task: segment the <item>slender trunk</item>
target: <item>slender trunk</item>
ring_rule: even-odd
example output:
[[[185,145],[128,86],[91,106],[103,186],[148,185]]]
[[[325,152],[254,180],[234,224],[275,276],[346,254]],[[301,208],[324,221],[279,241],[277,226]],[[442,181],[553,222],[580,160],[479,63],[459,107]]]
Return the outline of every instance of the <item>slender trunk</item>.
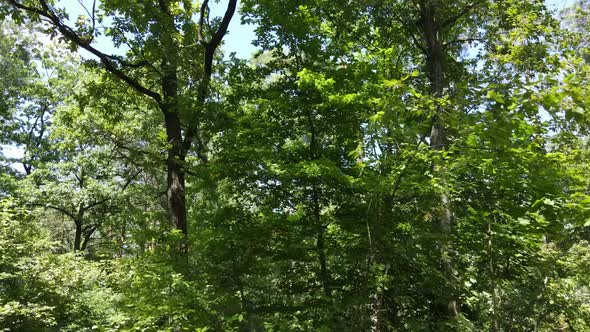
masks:
[[[499,296],[497,286],[497,271],[496,262],[494,254],[493,232],[493,228],[496,221],[495,213],[496,199],[497,194],[494,189],[482,197],[488,204],[488,208],[489,214],[488,218],[487,233],[488,240],[487,247],[487,252],[489,259],[489,264],[490,282],[492,301],[492,322],[491,331],[494,332],[500,331],[499,299]],[[493,115],[495,124],[501,126],[502,126],[502,121],[498,114],[494,111]],[[498,143],[496,137],[492,135],[491,140],[492,146],[494,151],[497,151],[498,147]],[[499,156],[494,152],[494,160],[499,163]]]
[[[383,309],[383,296],[382,292],[378,292],[372,295],[371,312],[370,320],[371,324],[370,332],[378,332],[385,331],[382,317],[381,312]]]
[[[444,127],[442,120],[444,110],[438,100],[443,97],[445,80],[443,69],[444,54],[442,41],[440,37],[441,31],[435,16],[435,5],[429,1],[424,1],[422,5],[422,27],[426,44],[426,55],[428,76],[431,87],[431,95],[435,100],[436,109],[433,115],[430,138],[431,147],[436,151],[443,151],[447,148]],[[446,306],[446,314],[452,318],[458,316],[458,307],[453,282],[455,272],[451,258],[451,228],[452,216],[446,178],[444,162],[439,154],[433,163],[433,174],[441,179],[441,189],[438,193],[439,205],[437,211],[438,229],[440,240],[440,249],[442,270],[448,282],[446,286],[446,294],[443,294],[439,302]]]
[[[320,267],[320,277],[323,287],[324,292],[327,297],[331,297],[332,293],[330,282],[330,276],[329,272],[327,268],[327,264],[325,250],[325,240],[324,235],[325,229],[321,222],[320,207],[318,193],[316,188],[314,188],[313,197],[313,210],[314,218],[318,228],[317,232],[316,247],[318,252]]]
[[[85,209],[82,203],[79,204],[77,215],[72,216],[76,227],[75,230],[74,251],[78,251],[82,250],[82,246],[83,224],[84,219]],[[79,182],[80,188],[84,188],[84,172],[82,171],[79,178]]]
[[[379,275],[375,275],[373,278],[388,278],[391,265],[388,261],[388,256],[387,251],[389,247],[387,240],[387,223],[393,222],[392,215],[394,195],[396,190],[394,189],[394,194],[384,194],[380,201],[379,205],[374,208],[377,212],[374,224],[373,231],[374,236],[373,239],[374,243],[373,264],[383,266],[385,270],[378,270]],[[399,323],[395,294],[397,290],[387,287],[391,285],[375,286],[373,293],[370,295],[371,303],[371,314],[370,318],[371,326],[370,330],[375,332],[386,331],[390,328],[395,328]],[[387,167],[381,167],[381,174],[385,174],[391,170]],[[389,156],[389,151],[383,156],[386,160]]]
[[[498,302],[496,281],[493,254],[492,224],[494,219],[492,214],[488,218],[488,227],[487,231],[488,239],[487,248],[489,259],[490,280],[491,284],[492,308],[492,331],[495,332],[499,331],[498,310]]]
[[[373,208],[373,200],[372,198],[368,201],[366,218],[367,244],[367,253],[362,291],[363,297],[366,297],[370,303],[374,303],[373,298],[373,290],[371,286],[371,278],[373,278],[372,269],[375,258],[375,251],[373,241],[373,231],[371,223],[371,220]],[[373,331],[373,316],[374,312],[372,304],[365,307],[367,310],[365,315],[363,311],[363,317],[361,327],[362,330],[369,330]]]
[[[121,229],[120,239],[119,252],[119,256],[122,257],[123,257],[124,253],[124,248],[126,240],[126,225],[127,224],[123,223]],[[141,249],[143,253],[143,248]],[[142,247],[143,247],[143,243],[142,242]]]
[[[325,240],[324,235],[325,229],[321,219],[320,191],[317,179],[312,179],[312,210],[314,222],[317,228],[316,241],[316,249],[318,253],[320,268],[320,279],[324,292],[327,297],[331,297],[332,293],[330,283],[330,275],[327,266],[327,262],[325,250]],[[316,160],[318,156],[317,149],[317,140],[313,114],[310,112],[307,117],[311,135],[310,146],[310,160]]]
[[[385,289],[382,287],[378,287],[375,291],[375,293],[371,295],[372,300],[371,307],[371,314],[370,319],[372,332],[380,332],[388,330],[388,325],[394,323],[394,319],[395,313],[391,312],[386,299]],[[388,275],[389,269],[387,266],[383,274]]]

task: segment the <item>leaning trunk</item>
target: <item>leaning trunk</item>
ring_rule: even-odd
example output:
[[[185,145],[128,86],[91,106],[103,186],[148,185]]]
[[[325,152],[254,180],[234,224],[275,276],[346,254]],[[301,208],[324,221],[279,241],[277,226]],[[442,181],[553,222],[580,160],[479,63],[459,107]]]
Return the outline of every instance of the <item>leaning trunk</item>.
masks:
[[[81,250],[84,251],[87,249],[88,245],[89,242],[92,237],[93,233],[94,234],[98,227],[97,225],[89,227],[88,228],[84,237],[84,239],[81,245]]]

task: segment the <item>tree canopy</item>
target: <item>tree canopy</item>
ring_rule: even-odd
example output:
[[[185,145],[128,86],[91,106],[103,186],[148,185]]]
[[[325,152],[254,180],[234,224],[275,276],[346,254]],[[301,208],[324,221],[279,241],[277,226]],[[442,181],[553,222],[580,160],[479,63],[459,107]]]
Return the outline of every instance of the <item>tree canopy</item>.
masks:
[[[590,331],[590,122],[589,1],[580,0],[556,12],[544,1],[518,0],[407,0],[356,1],[334,0],[118,1],[0,0],[0,277],[0,331]],[[255,28],[251,57],[245,60],[227,52],[232,19]]]

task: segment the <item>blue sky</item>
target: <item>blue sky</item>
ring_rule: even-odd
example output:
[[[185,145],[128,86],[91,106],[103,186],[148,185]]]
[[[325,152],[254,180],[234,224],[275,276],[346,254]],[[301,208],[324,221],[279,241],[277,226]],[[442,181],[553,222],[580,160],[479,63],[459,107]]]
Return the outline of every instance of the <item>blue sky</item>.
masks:
[[[255,38],[254,25],[241,25],[240,14],[236,13],[229,26],[228,34],[224,39],[224,44],[223,48],[226,54],[233,52],[240,58],[248,59],[254,53],[256,49],[251,43]],[[81,14],[85,14],[84,9],[80,3],[84,4],[90,9],[93,0],[59,0],[59,7],[66,8],[70,15],[70,19],[75,20]],[[546,0],[547,6],[553,10],[559,11],[575,2],[575,0]],[[109,40],[102,38],[97,41],[96,45],[99,49],[109,53],[117,53],[121,54],[125,52],[124,50],[115,50]],[[218,3],[212,2],[211,13],[213,17],[223,15],[226,8],[227,0],[222,0]]]
[[[545,1],[548,7],[553,9],[556,10],[561,10],[574,3],[575,3],[575,0],[547,0]]]
[[[254,26],[241,24],[240,14],[236,13],[233,18],[228,29],[228,33],[224,39],[224,44],[223,48],[226,54],[233,52],[240,58],[248,59],[255,51],[255,47],[251,44],[255,37]],[[92,8],[92,0],[60,0],[57,7],[65,8],[70,17],[70,24],[72,25],[79,15],[89,16],[85,10],[81,3],[88,8]],[[126,50],[116,50],[107,38],[98,38],[95,45],[98,49],[106,53],[117,54],[124,54]],[[221,0],[219,3],[211,2],[211,16],[216,18],[224,15],[227,4],[227,0]],[[92,56],[88,53],[82,50],[81,54],[84,56]]]

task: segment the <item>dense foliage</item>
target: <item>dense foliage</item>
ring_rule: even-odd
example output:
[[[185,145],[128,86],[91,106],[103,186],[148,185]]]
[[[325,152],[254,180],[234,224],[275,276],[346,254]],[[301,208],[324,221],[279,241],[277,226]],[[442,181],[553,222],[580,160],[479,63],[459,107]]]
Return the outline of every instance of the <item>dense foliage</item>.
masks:
[[[0,0],[0,143],[4,153],[0,157],[0,331],[590,331],[590,98],[589,1],[582,0],[558,13],[550,11],[542,1],[518,0],[446,1],[242,0],[238,7],[242,22],[256,28],[256,52],[249,60],[223,54],[223,41],[238,4],[236,0],[212,4],[207,1],[94,1]]]

